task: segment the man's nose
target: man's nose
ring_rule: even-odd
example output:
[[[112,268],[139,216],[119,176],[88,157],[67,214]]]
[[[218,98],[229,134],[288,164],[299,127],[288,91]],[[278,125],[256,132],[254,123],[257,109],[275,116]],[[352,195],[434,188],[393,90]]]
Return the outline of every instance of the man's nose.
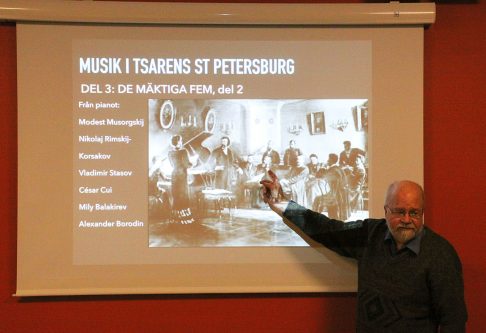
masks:
[[[404,216],[403,216],[401,220],[403,221],[401,222],[407,223],[407,224],[412,222],[412,220],[408,212],[406,212]]]

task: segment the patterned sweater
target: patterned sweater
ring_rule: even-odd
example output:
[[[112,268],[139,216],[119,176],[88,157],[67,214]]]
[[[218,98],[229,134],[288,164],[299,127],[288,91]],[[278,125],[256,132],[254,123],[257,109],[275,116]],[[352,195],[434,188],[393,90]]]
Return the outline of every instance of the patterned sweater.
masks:
[[[461,262],[452,245],[429,228],[425,227],[418,254],[406,248],[393,255],[391,249],[392,243],[384,239],[388,229],[385,219],[370,219],[346,223],[328,218],[324,215],[309,210],[291,201],[284,213],[284,217],[294,224],[308,236],[341,255],[357,259],[358,263],[358,305],[357,332],[386,333],[418,333],[438,332],[438,326],[441,333],[464,332],[467,313],[464,298]]]

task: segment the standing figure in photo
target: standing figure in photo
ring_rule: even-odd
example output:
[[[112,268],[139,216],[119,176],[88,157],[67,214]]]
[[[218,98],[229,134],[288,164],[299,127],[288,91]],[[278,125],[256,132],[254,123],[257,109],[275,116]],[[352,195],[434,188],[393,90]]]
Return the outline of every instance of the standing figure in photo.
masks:
[[[339,158],[339,163],[340,167],[344,169],[348,169],[351,173],[353,166],[354,168],[356,164],[356,160],[359,154],[360,155],[365,156],[365,152],[361,149],[352,147],[350,141],[344,141],[343,144],[344,146],[344,150],[340,153]]]
[[[262,162],[263,164],[265,159],[268,155],[271,159],[271,163],[276,166],[278,166],[280,163],[280,155],[277,151],[273,149],[273,143],[270,139],[267,143],[267,146],[265,151],[262,156]]]
[[[231,142],[230,138],[224,135],[221,139],[221,145],[212,152],[211,158],[215,166],[215,187],[219,189],[223,189],[231,191],[234,173],[234,167],[237,162],[237,157],[233,150],[230,148]]]
[[[292,140],[289,141],[289,147],[285,150],[284,155],[284,166],[288,168],[296,167],[298,163],[298,157],[303,154],[301,150],[296,146],[296,141],[292,139]]]
[[[192,210],[191,209],[191,203],[188,182],[188,170],[193,164],[187,150],[183,146],[182,137],[179,135],[174,135],[171,139],[171,143],[173,148],[168,155],[169,160],[173,169],[171,176],[172,208],[172,217],[176,223],[189,224],[195,222]]]

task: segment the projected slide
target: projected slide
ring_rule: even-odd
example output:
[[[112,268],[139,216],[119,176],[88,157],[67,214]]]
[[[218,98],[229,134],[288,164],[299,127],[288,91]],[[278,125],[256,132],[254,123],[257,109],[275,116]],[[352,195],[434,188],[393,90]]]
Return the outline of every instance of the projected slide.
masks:
[[[331,80],[329,74],[336,71],[336,59],[358,51],[362,59],[351,69],[344,67],[343,76],[359,75],[362,86],[370,85],[370,45],[362,41],[316,43],[308,42],[274,42],[272,49],[264,42],[238,42],[122,41],[76,40],[73,49],[73,133],[74,199],[73,210],[75,258],[94,263],[97,259],[84,257],[85,250],[101,242],[114,251],[121,245],[152,248],[187,247],[308,246],[305,242],[261,202],[259,182],[270,169],[278,174],[288,198],[308,207],[345,221],[368,217],[367,152],[369,102],[370,94],[360,91],[346,96],[321,88],[321,81]],[[306,50],[315,52],[319,48],[320,58],[311,57]],[[334,73],[332,79],[338,83],[340,76]]]

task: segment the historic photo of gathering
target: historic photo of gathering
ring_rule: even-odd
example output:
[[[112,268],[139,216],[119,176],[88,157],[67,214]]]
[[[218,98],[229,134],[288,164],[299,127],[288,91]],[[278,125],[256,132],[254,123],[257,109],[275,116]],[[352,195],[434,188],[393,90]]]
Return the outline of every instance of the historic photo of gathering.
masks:
[[[368,217],[368,163],[367,148],[368,126],[368,99],[256,100],[177,100],[151,99],[148,106],[149,116],[149,168],[148,172],[149,190],[149,247],[179,246],[303,246],[302,241],[270,212],[260,197],[260,182],[271,169],[278,175],[287,197],[306,207],[344,221]]]

